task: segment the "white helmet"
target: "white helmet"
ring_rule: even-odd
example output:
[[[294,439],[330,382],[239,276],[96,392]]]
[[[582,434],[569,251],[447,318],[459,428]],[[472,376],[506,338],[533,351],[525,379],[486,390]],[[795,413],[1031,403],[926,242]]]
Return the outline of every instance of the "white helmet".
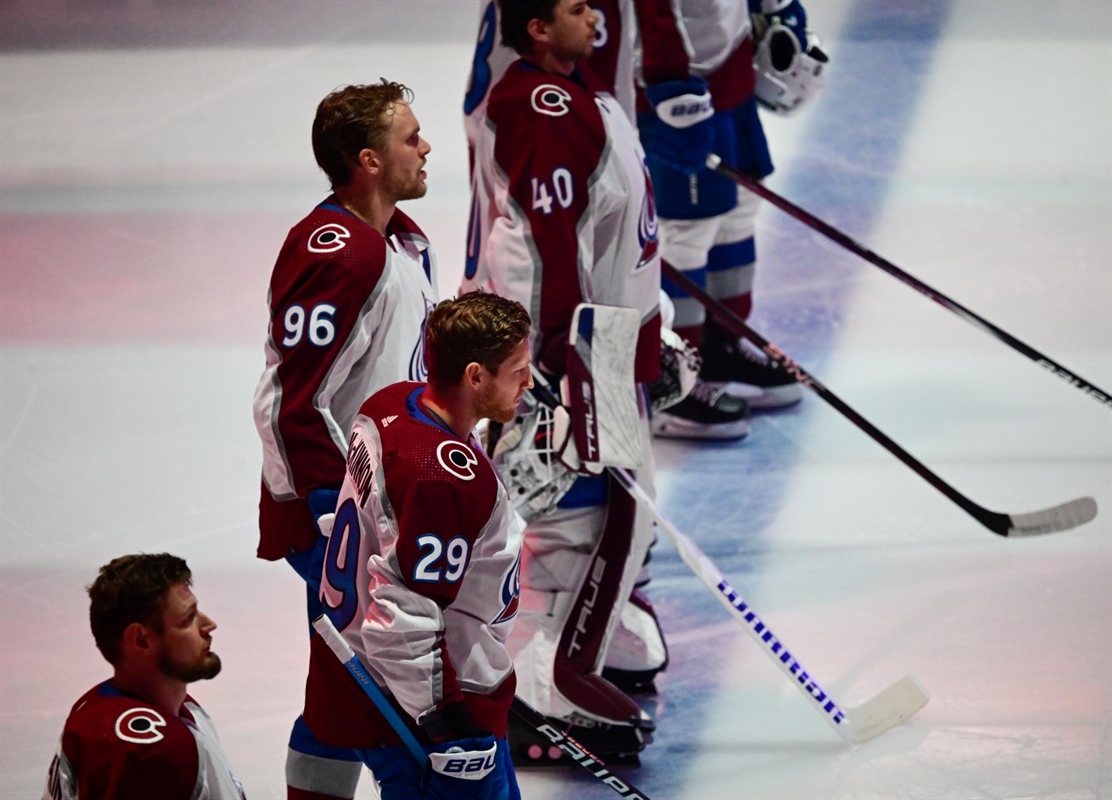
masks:
[[[802,53],[799,40],[792,29],[782,24],[777,16],[768,17],[754,14],[754,28],[758,42],[754,58],[754,67],[756,75],[755,96],[766,107],[778,113],[787,114],[819,94],[825,83],[825,68],[829,60],[817,35],[807,31],[808,49]]]

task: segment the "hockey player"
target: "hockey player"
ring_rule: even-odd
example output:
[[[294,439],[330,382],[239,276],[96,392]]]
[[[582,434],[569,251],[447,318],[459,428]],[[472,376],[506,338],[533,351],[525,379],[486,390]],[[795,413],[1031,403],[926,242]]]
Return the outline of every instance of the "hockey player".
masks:
[[[436,257],[421,229],[395,205],[427,193],[425,166],[430,150],[410,103],[412,94],[403,85],[383,80],[380,84],[339,88],[320,101],[313,124],[312,141],[316,161],[331,181],[332,193],[290,231],[274,267],[269,290],[270,327],[266,345],[266,366],[256,389],[253,414],[264,447],[258,557],[270,560],[285,559],[306,582],[310,620],[319,614],[318,592],[324,544],[315,518],[333,511],[344,472],[349,429],[361,403],[378,389],[401,380],[425,380],[423,333],[426,315],[436,302]],[[286,768],[290,797],[353,797],[360,770],[359,756],[319,746],[300,718],[292,730]]]
[[[577,304],[588,302],[635,309],[641,328],[627,354],[636,382],[652,381],[658,374],[660,356],[659,275],[653,195],[636,132],[619,105],[580,64],[591,56],[597,37],[597,16],[583,0],[508,0],[499,6],[501,39],[521,55],[491,90],[486,108],[486,133],[478,138],[475,156],[473,217],[464,288],[483,287],[523,302],[535,322],[531,351],[540,370],[552,381],[565,376],[569,329]],[[519,694],[603,757],[636,755],[651,737],[652,722],[626,694],[600,675],[613,637],[652,539],[651,525],[624,490],[602,475],[580,478],[552,513],[532,521],[527,529],[522,561],[522,609],[509,643],[519,674]],[[632,625],[642,632],[641,680],[647,681],[667,663],[664,645],[652,614],[637,607]],[[640,480],[651,487],[652,462],[647,425],[643,418],[637,446],[642,452]],[[530,740],[510,727],[516,759],[528,758]]]
[[[381,390],[364,403],[352,427],[346,473],[324,561],[321,598],[325,611],[429,753],[453,755],[446,768],[433,758],[427,775],[375,705],[364,694],[320,636],[313,636],[304,718],[319,740],[333,746],[356,748],[378,782],[383,800],[411,800],[419,797],[500,799],[520,798],[505,738],[509,706],[515,694],[514,667],[503,643],[517,613],[519,556],[523,524],[471,429],[483,418],[506,423],[531,383],[528,315],[521,305],[492,294],[474,293],[438,304],[427,322],[428,385],[406,381]],[[467,770],[451,769],[452,762],[468,764]]]
[[[683,26],[685,49],[678,49],[673,38],[645,50],[640,73],[646,85],[638,121],[658,199],[662,259],[686,274],[743,319],[750,315],[756,255],[753,235],[759,198],[705,167],[706,154],[716,151],[727,164],[760,178],[773,171],[767,144],[758,115],[751,13],[773,15],[777,25],[794,35],[797,55],[809,53],[805,14],[798,0],[751,0],[747,3],[678,0],[679,14],[665,10],[666,21]],[[707,384],[745,399],[752,408],[777,408],[797,402],[802,395],[797,381],[777,364],[767,361],[705,315],[702,305],[665,280],[676,309],[675,331],[699,348],[702,358],[701,378]],[[701,420],[676,416],[673,408],[654,418],[654,432],[663,436],[699,436]],[[701,124],[690,125],[691,119],[673,114],[676,98],[702,98]],[[713,437],[713,426],[701,428]],[[676,80],[677,70],[688,74]]]
[[[641,47],[668,54],[685,52],[679,27],[672,21],[669,0],[592,0],[590,7],[596,18],[596,38],[586,64],[597,80],[595,87],[614,96],[631,121],[635,121],[634,52],[640,39]],[[513,50],[504,45],[499,28],[499,8],[495,0],[486,0],[482,8],[470,83],[464,102],[464,120],[472,166],[479,141],[488,135],[486,109],[490,91],[517,56]],[[686,397],[671,401],[670,417],[692,420],[694,424],[682,428],[698,438],[741,438],[748,432],[746,403],[715,387],[704,386],[696,379],[694,391],[685,391]],[[474,186],[468,240],[469,260],[474,259],[474,251],[488,231],[490,221],[482,217]],[[655,70],[656,78],[662,81],[687,76],[687,64],[684,60]],[[666,364],[675,361],[683,344],[666,333],[661,362]],[[665,329],[671,326],[671,301],[662,293],[662,319]],[[654,409],[666,405],[667,390],[663,385],[654,387]],[[690,136],[685,135],[681,147],[689,147]],[[677,435],[684,435],[677,426]]]
[[[113,677],[86,692],[74,705],[66,721],[56,755],[50,765],[43,798],[53,800],[243,800],[244,793],[223,752],[211,719],[187,692],[188,683],[214,678],[221,670],[221,660],[210,648],[216,623],[199,609],[191,588],[191,573],[185,561],[169,554],[120,556],[103,567],[88,591],[90,598],[90,623],[96,646],[113,668]]]

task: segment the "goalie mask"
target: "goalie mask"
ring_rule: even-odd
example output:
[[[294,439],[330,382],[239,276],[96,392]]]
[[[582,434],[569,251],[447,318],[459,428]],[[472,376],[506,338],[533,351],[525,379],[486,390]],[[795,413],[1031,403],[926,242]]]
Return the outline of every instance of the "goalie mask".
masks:
[[[802,52],[799,40],[791,29],[780,22],[779,18],[753,15],[755,37],[758,41],[754,58],[754,67],[756,75],[755,96],[762,105],[780,114],[789,114],[819,94],[825,83],[825,69],[829,59],[817,35],[807,31],[808,47],[807,52]]]

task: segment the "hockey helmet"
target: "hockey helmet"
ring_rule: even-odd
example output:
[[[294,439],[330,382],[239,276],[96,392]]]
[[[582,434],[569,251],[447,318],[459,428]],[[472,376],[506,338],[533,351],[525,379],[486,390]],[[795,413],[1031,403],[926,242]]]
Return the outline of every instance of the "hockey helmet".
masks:
[[[755,95],[762,105],[778,113],[785,114],[793,112],[806,102],[819,94],[825,82],[825,69],[829,59],[817,35],[807,31],[808,47],[806,52],[802,52],[799,40],[791,28],[782,24],[777,16],[754,15],[754,28],[758,42],[754,58],[754,66],[756,78]]]

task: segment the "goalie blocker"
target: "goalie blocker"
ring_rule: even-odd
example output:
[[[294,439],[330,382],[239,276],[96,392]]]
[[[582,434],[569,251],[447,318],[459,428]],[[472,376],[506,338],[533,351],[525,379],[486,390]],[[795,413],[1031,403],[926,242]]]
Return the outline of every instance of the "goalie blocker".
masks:
[[[651,457],[646,404],[634,380],[632,358],[641,321],[637,310],[581,303],[573,317],[567,352],[567,373],[560,387],[572,414],[553,411],[532,400],[521,405],[518,416],[499,441],[494,460],[518,509],[529,522],[522,548],[520,613],[507,643],[518,673],[518,695],[548,718],[556,729],[565,731],[607,760],[629,764],[650,740],[654,722],[626,694],[601,675],[653,537],[651,517],[639,511],[632,497],[605,471],[609,466],[637,469],[640,481],[651,486]],[[621,641],[636,657],[625,651],[617,661],[641,675],[653,675],[666,664],[666,650],[654,617],[649,625],[639,625],[631,647],[628,629],[622,628]],[[548,747],[539,747],[534,733],[511,727],[509,737],[517,764],[546,763]]]

